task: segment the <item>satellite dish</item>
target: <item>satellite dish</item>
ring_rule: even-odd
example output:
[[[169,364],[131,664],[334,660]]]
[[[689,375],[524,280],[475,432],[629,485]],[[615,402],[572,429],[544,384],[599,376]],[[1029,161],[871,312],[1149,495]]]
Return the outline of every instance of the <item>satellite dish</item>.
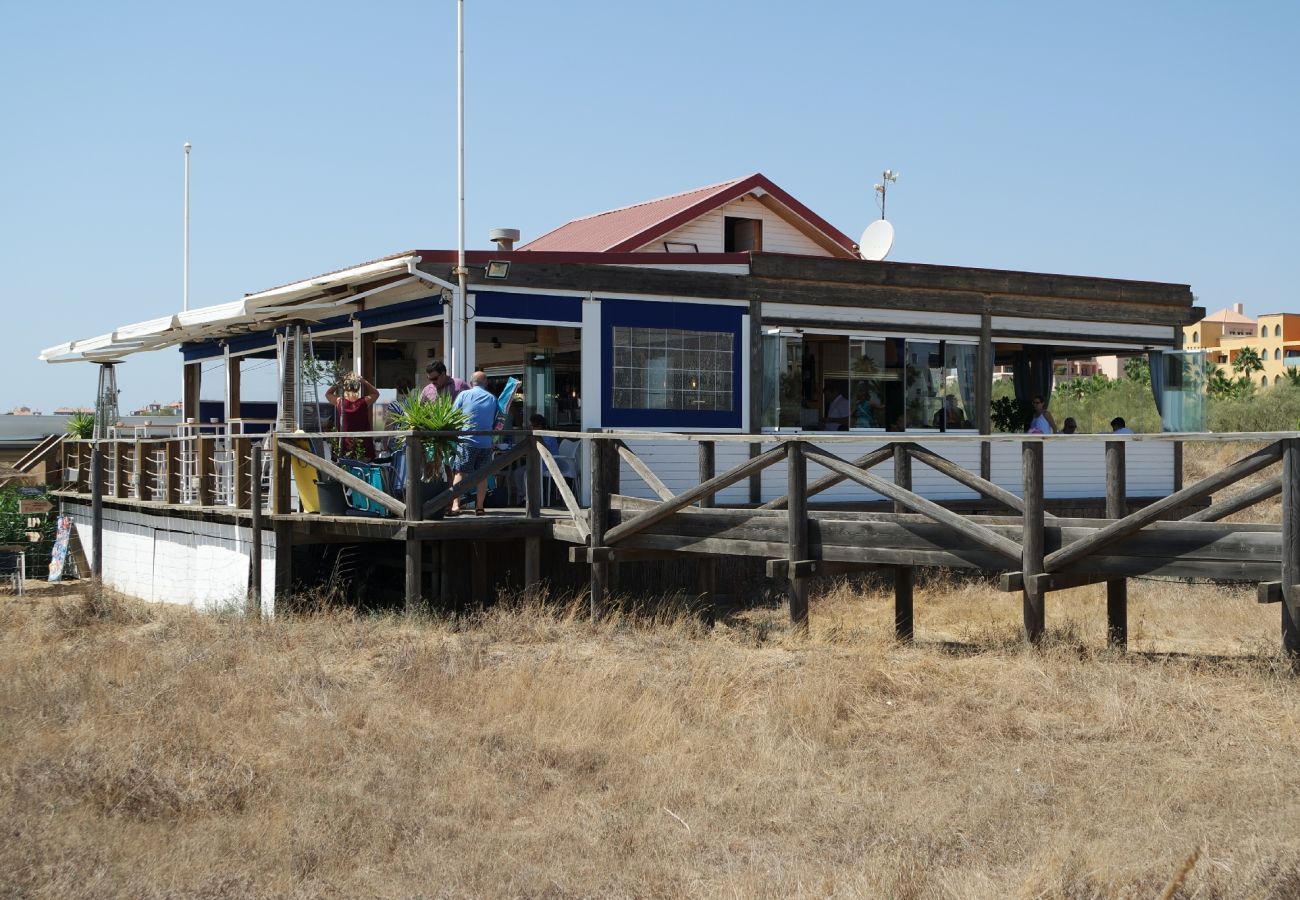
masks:
[[[859,242],[859,254],[864,260],[873,261],[881,261],[889,254],[894,238],[894,230],[892,224],[883,218],[871,223],[865,230]]]

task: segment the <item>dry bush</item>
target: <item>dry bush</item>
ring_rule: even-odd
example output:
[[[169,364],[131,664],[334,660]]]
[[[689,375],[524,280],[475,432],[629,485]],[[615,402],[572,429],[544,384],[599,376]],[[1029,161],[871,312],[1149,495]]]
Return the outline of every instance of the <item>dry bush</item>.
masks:
[[[0,804],[7,838],[0,843],[0,894],[12,896],[572,896],[1155,897],[1171,882],[1193,850],[1202,850],[1176,897],[1294,897],[1299,881],[1296,682],[1275,662],[1276,623],[1243,594],[1135,583],[1132,603],[1136,645],[1156,651],[1195,648],[1193,656],[1104,651],[1104,594],[1090,588],[1052,596],[1050,642],[1037,652],[1020,645],[1018,598],[944,575],[917,587],[918,645],[894,645],[889,592],[834,584],[814,599],[810,634],[789,631],[781,609],[758,608],[705,632],[691,614],[619,615],[593,629],[577,605],[526,600],[457,620],[372,619],[328,614],[261,624],[120,602],[109,615],[75,616],[52,600],[13,600],[0,607]]]

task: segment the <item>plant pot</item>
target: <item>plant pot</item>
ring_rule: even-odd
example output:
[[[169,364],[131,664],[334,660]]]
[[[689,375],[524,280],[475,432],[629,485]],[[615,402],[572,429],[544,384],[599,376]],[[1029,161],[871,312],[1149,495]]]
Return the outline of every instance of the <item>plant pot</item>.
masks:
[[[333,480],[316,480],[316,484],[321,515],[342,516],[347,513],[347,506],[342,484]]]

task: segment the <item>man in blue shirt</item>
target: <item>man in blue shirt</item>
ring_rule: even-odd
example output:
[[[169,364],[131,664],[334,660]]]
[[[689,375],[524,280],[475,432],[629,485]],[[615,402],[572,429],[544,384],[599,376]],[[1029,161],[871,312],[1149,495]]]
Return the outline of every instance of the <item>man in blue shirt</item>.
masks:
[[[492,458],[493,437],[491,433],[494,429],[498,405],[496,397],[486,389],[486,374],[480,370],[474,372],[470,380],[470,387],[457,394],[454,401],[455,408],[465,412],[468,420],[466,430],[470,432],[487,432],[483,434],[470,434],[461,438],[462,447],[461,460],[453,479],[453,486],[460,483],[463,479],[485,467]],[[476,515],[483,515],[485,511],[487,484],[486,478],[477,488]],[[452,503],[450,515],[457,515],[460,511],[460,500],[459,495]]]

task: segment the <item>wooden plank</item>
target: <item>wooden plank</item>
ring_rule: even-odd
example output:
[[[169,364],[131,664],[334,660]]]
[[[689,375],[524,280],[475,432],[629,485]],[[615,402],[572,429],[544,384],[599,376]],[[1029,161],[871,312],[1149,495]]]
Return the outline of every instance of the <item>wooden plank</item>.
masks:
[[[132,475],[136,488],[135,497],[140,500],[145,501],[152,499],[152,492],[149,485],[148,462],[145,443],[141,440],[135,440],[134,447],[133,470]]]
[[[915,569],[910,566],[896,566],[893,571],[895,603],[895,639],[908,644],[913,640],[914,628],[914,587]],[[903,491],[912,492],[912,454],[916,449],[915,445],[895,444],[893,448],[894,477],[895,485]],[[908,508],[900,501],[895,501],[894,513],[906,513]]]
[[[893,458],[894,452],[891,444],[855,458],[850,464],[864,471]],[[811,497],[836,485],[846,480],[846,476],[837,472],[832,472],[817,479],[808,486],[808,496]],[[760,509],[780,510],[786,508],[787,495],[783,495],[759,506]]]
[[[1065,568],[1113,542],[1132,534],[1181,506],[1198,500],[1277,462],[1281,455],[1279,445],[1275,443],[1254,453],[1184,489],[1159,500],[1047,556],[1044,562],[1045,571],[1057,571]]]
[[[557,462],[547,448],[538,441],[536,448],[536,453],[551,475],[553,485],[559,493],[564,504],[570,515],[575,526],[582,535],[584,541],[588,540],[591,534],[586,514],[581,507],[560,470]]]
[[[848,478],[900,503],[907,508],[926,516],[948,527],[958,534],[1006,557],[1009,562],[1018,558],[1020,553],[1019,546],[960,515],[952,512],[929,500],[855,468],[845,461],[824,451],[814,448],[806,450],[808,458],[829,469],[845,474]]]
[[[165,440],[162,445],[165,449],[165,501],[169,504],[176,504],[180,503],[182,467],[182,454],[184,446],[184,440],[180,439]]]
[[[197,483],[197,504],[204,507],[213,505],[213,485],[215,445],[215,439],[209,435],[200,435],[195,440]]]
[[[234,435],[230,440],[232,456],[232,506],[241,509],[252,505],[251,492],[251,472],[261,470],[252,468],[251,458],[252,439]],[[259,495],[260,497],[260,478],[259,479]]]
[[[611,455],[608,451],[609,443],[601,440],[591,440],[590,447],[591,492],[590,519],[590,545],[592,549],[602,548],[609,543],[606,533],[610,519],[610,499],[608,466],[612,463]],[[590,566],[589,589],[589,607],[592,620],[597,622],[604,616],[609,573],[607,560],[593,560]]]
[[[1106,513],[1109,518],[1121,519],[1127,514],[1126,485],[1125,444],[1118,441],[1107,441],[1105,445],[1106,489]],[[1123,579],[1107,580],[1107,641],[1109,646],[1122,650],[1127,648],[1127,582]]]
[[[999,575],[999,591],[1011,593],[1024,591],[1027,582],[1034,591],[1043,592],[1064,590],[1108,581],[1107,576],[1095,574],[1076,574],[1068,575],[1045,573],[1026,577],[1023,572],[1012,572]]]
[[[90,467],[90,490],[92,506],[92,553],[90,571],[96,582],[94,589],[98,592],[103,573],[103,454],[97,443],[91,450]]]
[[[786,444],[772,449],[696,487],[677,496],[672,501],[666,501],[630,520],[621,523],[609,531],[604,537],[605,543],[612,544],[669,517],[683,508],[694,503],[704,496],[708,496],[776,463],[786,455]]]
[[[673,493],[651,469],[621,440],[616,440],[615,444],[619,457],[626,462],[651,490],[663,500],[670,500],[674,497]]]
[[[318,471],[330,476],[371,500],[383,506],[395,515],[402,518],[406,517],[406,504],[370,485],[335,464],[316,455],[293,445],[291,441],[279,441],[279,451],[307,464]]]
[[[1282,586],[1281,621],[1281,645],[1283,654],[1290,658],[1293,669],[1300,670],[1300,440],[1291,439],[1282,441],[1282,470],[1280,474],[1282,482],[1282,556],[1280,570]]]
[[[1032,643],[1040,642],[1045,629],[1045,593],[1040,585],[1033,581],[1033,577],[1042,573],[1044,556],[1043,465],[1043,444],[1036,442],[1022,445],[1022,474],[1024,499],[1021,570],[1026,580],[1022,593],[1023,628],[1026,640]]]
[[[404,544],[404,556],[405,572],[404,595],[405,611],[407,615],[415,614],[425,609],[425,599],[423,595],[423,568],[424,542],[409,529]],[[407,439],[401,451],[404,455],[405,469],[407,475],[405,483],[405,512],[408,523],[417,520],[422,511],[421,492],[421,475],[424,461],[423,446],[419,440]]]
[[[1257,584],[1257,603],[1262,604],[1282,603],[1284,598],[1284,594],[1281,581],[1271,581]]]
[[[250,483],[250,530],[251,534],[250,553],[250,574],[246,615],[252,618],[260,616],[261,610],[262,552],[263,519],[261,478],[254,478]],[[251,448],[251,465],[255,471],[260,471],[263,448],[259,445]]]
[[[125,498],[127,485],[130,477],[127,464],[127,451],[128,445],[127,441],[118,440],[111,443],[111,453],[113,461],[114,482],[111,496],[115,499]]]
[[[805,448],[800,443],[789,443],[784,446],[787,454],[787,559],[798,561],[809,559],[809,522],[807,514],[807,471],[805,459]],[[790,621],[797,627],[806,629],[808,622],[808,603],[809,585],[806,577],[795,570],[787,572],[789,611]]]
[[[911,447],[911,455],[931,468],[976,491],[986,498],[1003,504],[1018,513],[1023,513],[1024,504],[1020,497],[992,482],[967,470],[918,444]],[[1056,518],[1045,511],[1045,518]]]
[[[1183,521],[1194,522],[1215,522],[1258,503],[1282,494],[1282,477],[1279,475],[1228,498],[1217,502],[1206,508],[1186,517]]]
[[[717,582],[717,562],[715,557],[707,557],[700,560],[697,567],[697,591],[700,596],[712,602],[716,594]],[[698,443],[698,483],[705,483],[716,476],[716,442],[703,440]],[[699,505],[701,509],[714,508],[716,499],[713,494],[700,498]]]

